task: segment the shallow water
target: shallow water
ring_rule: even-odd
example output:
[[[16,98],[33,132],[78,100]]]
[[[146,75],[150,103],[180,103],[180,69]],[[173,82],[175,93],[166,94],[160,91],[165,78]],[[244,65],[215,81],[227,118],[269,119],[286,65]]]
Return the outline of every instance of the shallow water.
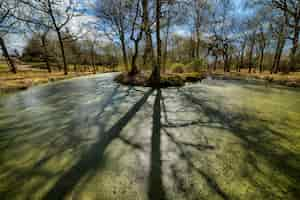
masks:
[[[32,88],[26,91],[0,98],[0,199],[52,199],[131,199],[252,199],[298,199],[300,192],[300,91],[283,87],[234,81],[219,81],[207,80],[202,83],[192,84],[179,89],[152,90],[148,88],[124,87],[112,82],[113,73],[85,78],[80,78]]]

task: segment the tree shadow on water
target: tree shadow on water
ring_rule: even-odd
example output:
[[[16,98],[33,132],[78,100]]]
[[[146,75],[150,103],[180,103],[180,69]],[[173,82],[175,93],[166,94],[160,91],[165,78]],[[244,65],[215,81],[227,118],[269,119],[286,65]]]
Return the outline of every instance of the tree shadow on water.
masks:
[[[211,189],[223,199],[227,200],[229,198],[225,192],[221,189],[217,182],[204,171],[197,167],[191,159],[187,149],[192,148],[198,151],[213,150],[215,147],[207,143],[208,144],[198,144],[177,139],[171,132],[167,130],[169,124],[176,125],[171,119],[168,119],[168,112],[166,109],[165,100],[160,89],[158,89],[156,94],[154,103],[153,108],[153,122],[151,140],[150,168],[149,180],[148,197],[149,200],[163,200],[168,199],[163,183],[162,176],[163,178],[162,163],[162,154],[163,152],[161,139],[163,134],[167,136],[169,142],[173,143],[179,151],[181,159],[181,161],[186,163],[189,169],[188,171],[194,171],[203,177],[206,182]],[[184,188],[179,186],[182,181],[180,177],[176,174],[175,170],[171,167],[171,171],[175,172],[173,178],[174,183],[178,186],[179,191],[186,194],[187,190],[191,190],[193,188]],[[161,123],[162,113],[168,125]],[[187,176],[190,174],[184,174]]]
[[[149,200],[162,200],[166,199],[165,192],[163,187],[162,176],[162,161],[161,156],[162,158],[161,151],[161,91],[159,88],[157,91],[153,108],[153,124],[152,128],[151,145],[150,165],[149,187],[148,192],[148,196]]]
[[[80,181],[89,171],[97,169],[101,163],[105,150],[112,141],[118,137],[120,133],[123,129],[135,115],[145,103],[150,95],[152,94],[153,90],[151,89],[147,92],[146,92],[142,98],[130,108],[128,112],[122,117],[107,131],[103,133],[97,134],[102,136],[92,145],[87,152],[82,155],[78,162],[74,165],[66,172],[61,176],[55,184],[42,199],[46,199],[44,200],[62,199],[72,192],[75,187]]]
[[[179,128],[192,126],[196,125],[201,126],[206,126],[210,122],[205,122],[200,119],[198,120],[194,120],[190,121],[184,120],[184,122],[173,122],[172,119],[169,119],[168,115],[172,113],[171,111],[167,110],[166,101],[165,103],[166,97],[162,96],[162,111],[164,118],[165,123],[161,125],[163,133],[167,136],[169,142],[174,144],[179,153],[180,161],[186,163],[187,170],[183,176],[189,176],[193,170],[195,172],[203,178],[211,190],[220,197],[225,200],[230,199],[228,195],[224,192],[215,179],[212,177],[205,171],[195,165],[188,148],[201,152],[207,151],[211,151],[215,149],[215,146],[208,143],[206,138],[206,143],[200,142],[201,143],[192,142],[188,142],[178,138],[175,135],[169,128]],[[182,177],[178,173],[175,166],[177,164],[171,164],[171,171],[173,176],[174,182],[178,190],[184,194],[184,196],[189,195],[188,192],[190,192],[194,189],[192,184],[189,186],[184,186]]]
[[[217,123],[221,125],[222,129],[229,131],[232,134],[240,139],[242,147],[246,150],[246,162],[249,164],[268,181],[272,181],[275,187],[282,184],[286,187],[288,192],[296,199],[299,195],[299,187],[296,183],[300,181],[300,173],[299,169],[300,163],[300,154],[292,151],[286,147],[278,144],[278,139],[288,141],[289,138],[278,130],[271,129],[265,120],[260,118],[257,116],[247,112],[242,112],[228,111],[221,106],[222,102],[218,102],[218,100],[212,101],[213,105],[201,100],[201,96],[205,96],[205,93],[199,94],[200,97],[196,96],[192,91],[186,90],[179,90],[178,94],[183,97],[184,101],[189,102],[190,105],[206,116],[209,119],[203,124],[199,121],[190,125],[197,125],[202,126],[208,123]],[[259,181],[252,177],[248,177],[248,181],[252,183],[257,190],[261,191],[266,198],[279,198],[272,189],[263,183],[259,183]],[[275,174],[268,178],[260,168],[257,162],[259,159],[264,161],[265,163]],[[288,183],[278,182],[280,181],[276,176],[283,176],[289,179],[292,182]]]

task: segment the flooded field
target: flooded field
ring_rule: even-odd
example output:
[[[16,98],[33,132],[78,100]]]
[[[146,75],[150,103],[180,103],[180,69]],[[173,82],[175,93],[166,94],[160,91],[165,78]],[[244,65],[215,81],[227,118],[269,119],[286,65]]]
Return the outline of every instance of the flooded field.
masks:
[[[114,74],[85,77],[32,88],[26,91],[6,96],[0,97],[0,197],[5,200],[26,199],[76,199],[81,200],[98,199],[102,200],[163,199],[177,200],[182,199],[240,199],[244,200],[263,199],[297,199],[300,195],[300,90],[262,84],[233,81],[209,80],[179,88],[156,90],[145,88],[121,86],[113,82]]]

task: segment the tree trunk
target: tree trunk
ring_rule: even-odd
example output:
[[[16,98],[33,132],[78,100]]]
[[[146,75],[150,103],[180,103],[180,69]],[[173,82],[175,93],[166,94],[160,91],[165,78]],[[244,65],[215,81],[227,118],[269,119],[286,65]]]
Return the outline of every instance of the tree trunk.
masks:
[[[225,54],[223,54],[223,71],[226,72],[227,62],[225,56]]]
[[[259,68],[261,74],[263,72],[263,68],[264,54],[264,48],[261,49],[260,61]]]
[[[60,47],[63,60],[64,74],[66,75],[68,74],[68,70],[65,54],[64,46],[63,41],[60,30],[61,28],[60,26],[59,28],[56,22],[52,8],[52,4],[50,0],[47,0],[48,4],[47,2],[48,9],[48,13],[50,16],[56,32],[58,37]]]
[[[5,43],[2,37],[0,37],[0,43],[3,55],[6,59],[10,68],[10,71],[13,73],[17,73],[17,69],[14,62],[9,55],[9,54],[6,47]]]
[[[49,63],[48,54],[46,40],[46,36],[43,35],[41,39],[44,52],[43,50],[43,58],[49,73],[53,72],[52,71]]]
[[[61,51],[63,62],[64,71],[64,75],[67,75],[68,73],[68,69],[66,60],[64,46],[61,34],[59,29],[56,29],[57,34],[59,41]]]
[[[278,73],[278,72],[280,69],[280,63],[283,51],[286,41],[285,39],[281,41],[279,50],[278,55],[276,62],[276,63],[275,67],[276,66],[274,70],[274,73]]]
[[[224,68],[224,72],[228,72],[230,71],[229,60],[228,49],[228,45],[226,44],[224,45],[223,54]]]
[[[144,0],[142,1],[143,15],[143,20],[144,30],[146,38],[146,45],[144,51],[143,60],[143,64],[146,65],[147,65],[148,58],[150,55],[150,62],[153,66],[153,60],[154,54],[153,50],[152,39],[150,25],[149,21],[148,4],[149,3],[148,0]]]
[[[134,53],[132,57],[132,61],[131,66],[132,66],[131,68],[130,75],[132,76],[138,73],[138,69],[136,64],[137,56],[138,58],[139,44],[138,46],[139,41],[134,41]]]
[[[277,72],[274,71],[277,71],[278,66],[280,63],[279,55],[281,43],[281,39],[282,38],[278,37],[276,48],[274,57],[271,70],[270,73],[272,74]]]
[[[196,46],[193,36],[191,36],[190,39],[190,48],[191,46],[190,50],[189,55],[190,60],[194,60],[195,59],[196,51]]]
[[[223,58],[224,62],[224,72],[230,72],[229,60],[228,55],[229,54],[224,54]]]
[[[249,66],[248,73],[251,73],[252,72],[253,62],[253,54],[255,42],[254,36],[255,38],[254,34],[252,37],[254,38],[251,38],[251,42],[249,56]]]
[[[272,67],[270,73],[277,73],[279,69],[280,65],[281,57],[283,50],[284,47],[286,42],[285,35],[286,37],[285,25],[283,24],[281,24],[279,34],[277,36],[277,42],[275,54],[273,61]]]
[[[161,8],[161,4],[160,0],[156,0],[156,29],[157,51],[157,58],[156,73],[155,75],[156,83],[159,83],[160,81],[160,76],[161,58],[161,47],[160,30],[160,26]]]
[[[94,50],[95,52],[94,47],[93,45],[95,44],[92,44],[91,49],[91,53],[90,51],[91,57],[92,66],[93,70],[93,72],[95,75],[97,71],[95,63],[95,54]]]
[[[299,31],[298,27],[295,27],[293,39],[292,44],[293,45],[291,50],[289,66],[287,70],[288,70],[287,73],[289,73],[291,71],[295,71],[296,65],[297,64],[296,61],[296,54],[298,49],[299,35]]]
[[[246,38],[245,41],[243,41],[241,52],[240,63],[239,62],[238,72],[239,72],[242,70],[240,69],[244,67],[244,58],[246,46]]]
[[[160,0],[156,0],[156,32],[157,50],[157,59],[156,63],[153,67],[153,69],[151,77],[152,81],[154,85],[155,86],[159,87],[160,81],[160,76],[161,58],[161,47],[160,30],[160,26],[161,8],[161,4]]]
[[[195,53],[196,55],[195,56],[198,60],[200,57],[200,33],[199,28],[196,28],[196,42],[195,47],[196,45],[195,49],[196,47]]]
[[[138,56],[139,50],[139,43],[142,38],[144,30],[144,28],[143,26],[139,28],[139,32],[136,38],[134,36],[137,19],[139,14],[140,14],[139,9],[140,5],[140,1],[137,1],[135,15],[132,26],[131,34],[130,38],[133,42],[134,40],[134,53],[132,57],[132,62],[131,71],[129,73],[130,76],[133,76],[137,74],[138,73],[138,69],[136,65],[136,61]],[[144,18],[143,19],[144,21]]]
[[[124,32],[122,31],[121,30],[120,36],[121,46],[122,50],[123,60],[125,66],[125,70],[127,71],[129,70],[128,67],[128,60],[127,51],[126,47],[125,40]]]
[[[193,1],[196,3],[195,6],[195,30],[196,36],[195,38],[196,42],[195,46],[196,50],[195,55],[196,53],[196,58],[199,59],[200,57],[201,36],[201,25],[202,21],[201,17],[202,13],[202,5],[199,4],[203,4],[199,2],[201,1]]]
[[[74,65],[74,69],[73,67],[74,72],[77,72],[77,63],[75,61]]]
[[[165,44],[163,58],[163,73],[167,72],[166,71],[166,67],[168,52],[168,42],[169,36],[170,20],[171,20],[170,17],[168,17],[167,22],[167,29],[165,39]]]
[[[214,57],[215,57],[215,60],[213,70],[216,71],[217,67],[218,57],[217,53]]]

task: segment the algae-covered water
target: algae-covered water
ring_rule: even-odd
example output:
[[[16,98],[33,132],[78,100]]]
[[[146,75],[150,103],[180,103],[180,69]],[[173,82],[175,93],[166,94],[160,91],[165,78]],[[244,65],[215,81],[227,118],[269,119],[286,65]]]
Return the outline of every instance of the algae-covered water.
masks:
[[[11,95],[0,97],[0,199],[7,200],[61,199],[86,200],[98,199],[103,200],[118,199],[122,200],[197,199],[240,199],[244,200],[263,199],[299,199],[300,193],[300,90],[255,83],[249,83],[234,81],[205,81],[180,88],[157,90],[146,88],[120,86],[112,81],[114,73],[86,78],[80,78],[34,88]]]

